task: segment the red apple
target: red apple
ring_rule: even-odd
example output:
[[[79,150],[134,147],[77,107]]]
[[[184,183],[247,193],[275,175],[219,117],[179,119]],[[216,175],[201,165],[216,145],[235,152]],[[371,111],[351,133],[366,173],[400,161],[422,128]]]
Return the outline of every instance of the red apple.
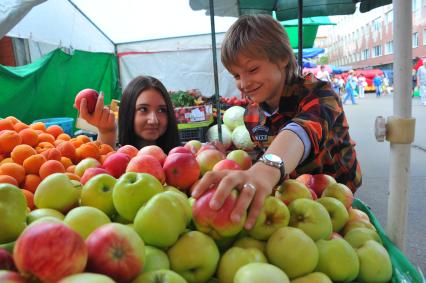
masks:
[[[87,103],[87,109],[89,113],[90,113],[94,112],[99,93],[97,91],[93,89],[83,89],[76,95],[75,100],[75,106],[79,111],[80,109],[80,105],[83,98],[85,98]]]
[[[241,170],[241,168],[239,164],[233,160],[228,159],[225,159],[221,160],[213,166],[212,171],[227,170]]]
[[[234,189],[225,201],[222,207],[218,210],[213,210],[210,206],[210,202],[216,190],[214,187],[208,191],[196,200],[193,204],[192,208],[193,216],[193,220],[198,230],[209,235],[215,239],[219,239],[236,236],[241,231],[246,219],[246,214],[236,223],[231,220],[231,214],[234,209],[238,199],[238,192]]]
[[[190,153],[175,153],[168,156],[165,161],[163,167],[166,177],[166,183],[171,186],[178,188],[181,190],[185,190],[191,187],[199,178],[201,170],[199,165],[194,156]]]
[[[110,172],[103,168],[100,168],[96,167],[94,168],[89,168],[84,171],[83,175],[80,180],[80,183],[83,185],[89,180],[93,177],[99,174],[107,174],[111,175]]]
[[[170,156],[171,155],[175,153],[188,153],[192,154],[192,153],[189,149],[184,147],[185,146],[177,146],[170,150],[168,155]]]
[[[0,270],[5,270],[16,271],[16,267],[14,263],[12,255],[6,250],[2,248],[0,248]]]
[[[313,200],[317,200],[318,198],[318,197],[314,190],[310,189],[308,190],[312,193],[311,194]]]
[[[0,270],[0,282],[13,283],[25,283],[26,281],[24,277],[23,277],[18,273],[13,271],[5,270]]]
[[[61,222],[45,222],[34,223],[26,228],[17,240],[15,246],[13,256],[16,266],[20,272],[29,276],[34,277],[43,282],[56,282],[69,275],[82,272],[85,268],[88,256],[88,250],[82,237],[76,232]]]
[[[207,171],[211,171],[215,165],[215,164],[224,159],[225,159],[225,157],[223,153],[216,149],[207,149],[202,151],[200,150],[196,157],[196,159],[199,164],[201,168],[201,174],[204,175]]]
[[[165,160],[167,156],[164,152],[162,148],[156,145],[149,145],[140,149],[137,155],[150,155],[156,158],[160,163],[163,166]]]
[[[336,181],[332,176],[325,174],[303,174],[298,177],[295,179],[303,183],[309,188],[313,190],[316,194],[317,196],[321,196],[322,193],[325,189],[328,186],[336,183]]]
[[[337,199],[343,203],[348,210],[351,208],[354,197],[353,193],[350,188],[343,184],[339,183],[335,183],[330,185],[326,187],[326,189],[322,192],[321,197],[333,197]]]
[[[307,187],[302,183],[295,179],[288,179],[283,182],[283,183],[278,189],[275,193],[275,196],[279,198],[287,205],[288,205],[295,200],[301,198],[312,199],[312,194],[309,188]]]
[[[127,166],[126,171],[127,172],[147,173],[150,174],[158,179],[161,183],[162,184],[164,184],[166,178],[165,175],[164,171],[160,163],[155,157],[148,155],[140,155],[133,158],[132,158]]]
[[[109,223],[98,228],[90,234],[86,241],[89,255],[88,262],[88,270],[92,272],[99,273],[109,276],[118,282],[129,282],[137,276],[141,271],[143,267],[145,250],[143,241],[139,236],[134,229],[123,224],[115,223]]]
[[[125,153],[126,154],[131,158],[135,157],[138,154],[139,150],[139,149],[132,145],[124,145],[117,149],[117,152],[121,153]]]
[[[102,165],[103,168],[107,170],[110,174],[116,178],[118,178],[127,171],[126,170],[126,169],[130,160],[130,159],[129,155],[122,152],[115,152],[106,157]]]
[[[359,209],[353,208],[352,207],[348,209],[349,219],[348,221],[363,220],[369,222],[370,220],[368,215],[363,211]]]
[[[211,149],[217,150],[216,146],[210,143],[205,143],[207,144],[202,144],[202,145],[198,151],[197,150],[197,155],[204,151],[204,150]]]

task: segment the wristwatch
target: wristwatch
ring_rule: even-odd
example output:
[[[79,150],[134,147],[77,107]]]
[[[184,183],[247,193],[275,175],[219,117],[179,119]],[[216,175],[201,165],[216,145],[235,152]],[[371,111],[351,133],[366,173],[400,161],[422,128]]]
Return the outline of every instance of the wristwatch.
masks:
[[[277,185],[281,185],[283,183],[285,176],[285,172],[284,163],[282,159],[278,156],[274,154],[268,153],[267,153],[258,159],[260,160],[258,161],[262,162],[267,165],[270,166],[277,168],[280,170],[280,178],[277,184]]]

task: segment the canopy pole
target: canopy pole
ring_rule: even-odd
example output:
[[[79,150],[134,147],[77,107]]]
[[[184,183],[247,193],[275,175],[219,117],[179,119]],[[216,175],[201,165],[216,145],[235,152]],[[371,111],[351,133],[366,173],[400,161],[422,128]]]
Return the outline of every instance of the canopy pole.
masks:
[[[211,29],[212,46],[213,62],[214,77],[215,99],[217,114],[218,136],[221,143],[223,142],[222,137],[222,130],[221,126],[222,122],[221,112],[220,97],[219,92],[218,73],[217,62],[216,47],[215,26],[214,13],[215,15],[214,9],[214,5],[213,0],[209,0],[210,15]]]
[[[303,71],[303,0],[298,0],[298,59],[298,63],[300,70],[300,75],[302,75]]]
[[[395,81],[394,86],[393,109],[394,115],[398,118],[411,118],[412,99],[411,88],[412,31],[412,5],[411,1],[401,0],[393,0],[394,38],[394,51],[395,57],[393,68]],[[404,252],[405,250],[405,240],[407,216],[407,211],[408,195],[411,184],[410,179],[410,150],[411,144],[398,144],[390,142],[390,149],[389,193],[386,231],[391,240]]]

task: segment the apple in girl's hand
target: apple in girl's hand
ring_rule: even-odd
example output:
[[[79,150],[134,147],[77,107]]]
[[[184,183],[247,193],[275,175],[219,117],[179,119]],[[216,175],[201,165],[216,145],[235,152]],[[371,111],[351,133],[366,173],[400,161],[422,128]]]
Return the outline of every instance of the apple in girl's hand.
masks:
[[[238,234],[243,228],[246,218],[246,211],[238,222],[233,222],[231,219],[231,214],[234,209],[238,199],[238,192],[234,189],[226,199],[222,207],[218,210],[213,210],[210,206],[210,202],[216,190],[214,187],[198,198],[192,206],[193,220],[198,230],[208,234],[217,240],[223,238],[232,237]]]
[[[233,160],[239,164],[242,170],[244,170],[249,169],[252,165],[252,160],[250,156],[246,151],[239,149],[238,150],[234,150],[228,153],[227,157],[226,155],[226,159],[228,159]]]
[[[86,99],[88,113],[90,113],[94,112],[97,100],[99,95],[97,91],[93,89],[91,89],[87,88],[89,89],[84,89],[82,90],[76,95],[75,100],[75,106],[79,111],[80,109],[80,105],[83,98]]]
[[[102,165],[102,168],[106,169],[110,174],[116,178],[118,178],[127,171],[126,170],[126,169],[129,162],[131,158],[130,158],[128,154],[121,152],[116,152],[107,156]]]
[[[166,179],[167,184],[183,190],[189,189],[199,178],[201,170],[200,166],[195,158],[192,154],[188,153],[175,153],[173,154],[169,154],[165,160],[163,167],[165,173]]]
[[[154,157],[159,161],[162,166],[167,156],[164,152],[162,148],[156,145],[147,145],[149,146],[145,146],[140,149],[137,155],[149,155]]]
[[[77,233],[63,223],[59,222],[37,220],[25,229],[16,242],[13,254],[16,266],[20,272],[43,282],[57,282],[66,276],[82,272],[85,268],[88,256],[88,250],[83,238]]]
[[[143,268],[145,256],[144,243],[134,229],[125,225],[117,223],[109,223],[98,228],[92,232],[86,241],[88,249],[88,255],[87,270],[97,273],[104,274],[112,278],[118,282],[129,282],[139,274]]]

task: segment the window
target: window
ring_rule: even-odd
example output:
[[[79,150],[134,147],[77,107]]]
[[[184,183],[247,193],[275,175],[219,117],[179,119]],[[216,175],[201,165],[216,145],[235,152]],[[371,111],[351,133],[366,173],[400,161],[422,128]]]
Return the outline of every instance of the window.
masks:
[[[423,45],[426,45],[426,29],[424,29],[423,32]]]
[[[385,55],[389,54],[393,54],[393,41],[390,41],[386,43],[385,48]]]
[[[361,55],[363,61],[364,60],[365,60],[369,58],[369,49],[364,49],[362,52],[362,57]]]
[[[381,29],[381,25],[380,18],[378,18],[374,20],[373,23],[373,28],[374,32],[379,32]]]
[[[416,33],[413,33],[412,38],[412,47],[415,48],[419,46],[419,37],[418,32],[414,32]]]
[[[388,11],[385,15],[385,23],[388,24],[392,22],[393,22],[393,10]]]
[[[419,0],[412,0],[412,11],[416,11],[419,10],[420,6]]]
[[[374,46],[373,49],[373,57],[377,57],[382,56],[382,46],[380,45],[376,45],[378,46]]]

